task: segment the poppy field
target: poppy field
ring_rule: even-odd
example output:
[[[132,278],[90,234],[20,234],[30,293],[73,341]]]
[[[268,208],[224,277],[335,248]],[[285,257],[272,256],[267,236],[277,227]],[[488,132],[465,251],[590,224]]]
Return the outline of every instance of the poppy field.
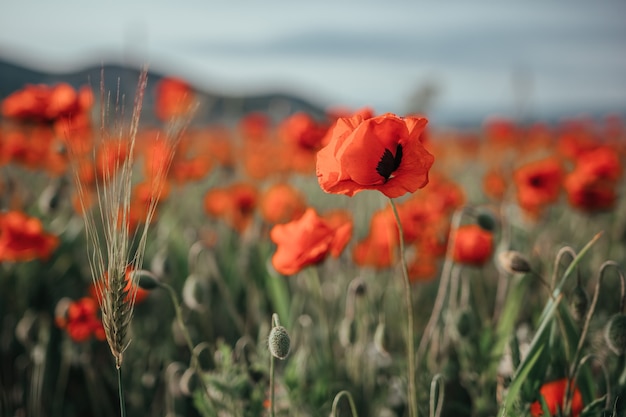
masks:
[[[626,155],[626,126],[617,114],[599,118],[573,115],[556,123],[521,123],[505,118],[487,118],[479,128],[454,129],[430,124],[426,114],[376,114],[372,109],[330,109],[323,119],[300,111],[281,117],[254,111],[231,123],[199,123],[194,117],[203,104],[186,81],[166,76],[152,86],[145,72],[140,75],[134,97],[123,97],[112,86],[26,85],[0,102],[0,416],[70,416],[313,416],[408,417],[624,416],[626,412],[626,280],[626,204],[623,165]],[[155,89],[154,109],[143,103],[147,87]],[[159,123],[143,123],[142,113],[154,112]]]

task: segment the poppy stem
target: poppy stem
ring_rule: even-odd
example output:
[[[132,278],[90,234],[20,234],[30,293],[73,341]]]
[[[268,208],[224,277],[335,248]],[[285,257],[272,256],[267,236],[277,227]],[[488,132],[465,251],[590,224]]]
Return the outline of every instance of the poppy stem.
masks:
[[[270,417],[275,417],[275,360],[274,356],[270,354],[270,388],[269,386],[270,394]],[[271,326],[274,327],[274,322]]]
[[[194,347],[192,340],[183,318],[181,306],[175,291],[173,287],[166,283],[157,281],[159,287],[167,291],[174,307],[177,321],[191,355],[190,365],[194,370],[196,372],[207,401],[212,405],[212,400],[209,394],[209,390],[202,375],[202,371],[197,351]]]
[[[405,251],[403,234],[403,230],[397,208],[393,199],[389,198],[398,228],[400,251],[400,256],[402,267],[404,292],[407,311],[407,349],[408,371],[408,394],[409,416],[414,417],[418,416],[415,382],[415,358],[414,339],[413,308],[411,288],[405,256]]]
[[[333,401],[331,413],[331,417],[338,417],[337,409],[340,399],[345,396],[349,404],[352,417],[358,417],[358,414],[356,410],[356,406],[354,402],[353,398],[349,391],[345,390],[341,390],[335,397]]]

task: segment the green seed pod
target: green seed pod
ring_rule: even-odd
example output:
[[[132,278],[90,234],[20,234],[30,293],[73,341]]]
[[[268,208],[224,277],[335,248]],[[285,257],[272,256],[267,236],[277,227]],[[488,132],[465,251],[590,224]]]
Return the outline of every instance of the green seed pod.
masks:
[[[573,291],[571,295],[570,303],[569,303],[571,311],[573,318],[577,321],[582,321],[587,313],[589,302],[588,294],[582,287],[576,286]]]
[[[626,352],[626,314],[615,314],[608,323],[605,330],[605,339],[609,348],[617,355],[620,356]]]
[[[495,230],[497,222],[495,215],[489,210],[485,209],[480,209],[476,216],[477,222],[480,227],[487,231],[491,232]]]
[[[503,251],[498,254],[498,260],[502,268],[506,271],[511,274],[523,273],[527,273],[531,271],[530,263],[525,256],[520,252],[510,250],[512,251]]]
[[[268,343],[270,352],[273,356],[279,359],[284,360],[288,355],[290,351],[290,338],[286,329],[282,326],[274,326],[270,332],[269,339]]]

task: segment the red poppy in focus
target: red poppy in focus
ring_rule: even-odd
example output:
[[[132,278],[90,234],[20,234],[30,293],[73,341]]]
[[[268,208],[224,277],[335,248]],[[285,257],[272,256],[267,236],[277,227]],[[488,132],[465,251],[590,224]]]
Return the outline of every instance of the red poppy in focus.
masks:
[[[190,111],[194,103],[194,94],[190,85],[185,81],[181,79],[173,77],[167,77],[160,80],[155,87],[156,103],[155,113],[160,120],[165,121],[185,115]]]
[[[367,119],[359,115],[338,119],[328,132],[330,139],[328,144],[318,152],[316,171],[320,186],[326,192],[351,196],[358,192],[368,189],[378,190],[390,198],[398,197],[424,187],[428,182],[428,174],[435,158],[426,150],[420,140],[428,119],[416,117],[401,118],[389,113],[383,115]]]
[[[320,263],[330,254],[338,256],[343,248],[345,240],[343,234],[341,239],[337,240],[337,229],[333,228],[328,222],[318,215],[313,208],[309,208],[299,219],[288,223],[275,225],[270,232],[270,238],[278,246],[272,258],[272,264],[277,271],[284,275],[293,275],[308,266]]]
[[[544,398],[551,416],[555,416],[560,415],[559,411],[563,411],[565,392],[567,386],[568,380],[565,378],[554,381],[544,384],[540,389],[540,395]],[[571,406],[571,417],[578,417],[584,408],[581,392],[575,386],[573,394]],[[542,407],[540,401],[536,401],[531,404],[530,410],[532,417],[538,417],[543,416]]]
[[[78,343],[87,341],[94,337],[98,340],[105,340],[105,332],[102,322],[98,316],[99,308],[97,301],[90,297],[85,297],[78,300],[70,302],[63,314],[54,318],[57,326],[66,330],[71,339]]]
[[[38,218],[30,217],[23,213],[18,211],[11,211],[4,213],[0,213],[0,262],[5,261],[17,262],[38,259],[47,260],[59,244],[59,240],[56,236],[46,233],[43,229],[42,223]]]
[[[493,237],[492,233],[474,224],[461,226],[457,229],[454,236],[452,254],[453,260],[458,263],[468,265],[477,266],[481,266],[487,262],[491,257],[493,252]]]
[[[554,157],[550,157],[545,159],[529,163],[518,169],[514,174],[514,180],[517,186],[517,197],[520,207],[530,214],[535,216],[539,215],[545,206],[558,200],[564,173],[560,160]]]
[[[304,196],[297,189],[286,183],[276,183],[263,193],[260,203],[260,212],[263,219],[270,224],[285,223],[296,219],[302,215],[306,208],[306,204]]]

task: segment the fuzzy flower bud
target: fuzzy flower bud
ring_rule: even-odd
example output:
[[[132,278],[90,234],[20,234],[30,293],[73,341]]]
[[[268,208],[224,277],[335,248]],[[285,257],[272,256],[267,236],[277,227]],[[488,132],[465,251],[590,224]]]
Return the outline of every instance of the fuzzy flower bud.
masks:
[[[288,333],[286,329],[282,326],[274,326],[270,332],[268,342],[270,353],[275,357],[282,360],[286,359],[290,351],[290,338]]]
[[[504,251],[499,253],[498,260],[502,268],[507,272],[511,274],[524,273],[530,272],[531,268],[529,262],[525,256],[521,253],[517,251]]]

